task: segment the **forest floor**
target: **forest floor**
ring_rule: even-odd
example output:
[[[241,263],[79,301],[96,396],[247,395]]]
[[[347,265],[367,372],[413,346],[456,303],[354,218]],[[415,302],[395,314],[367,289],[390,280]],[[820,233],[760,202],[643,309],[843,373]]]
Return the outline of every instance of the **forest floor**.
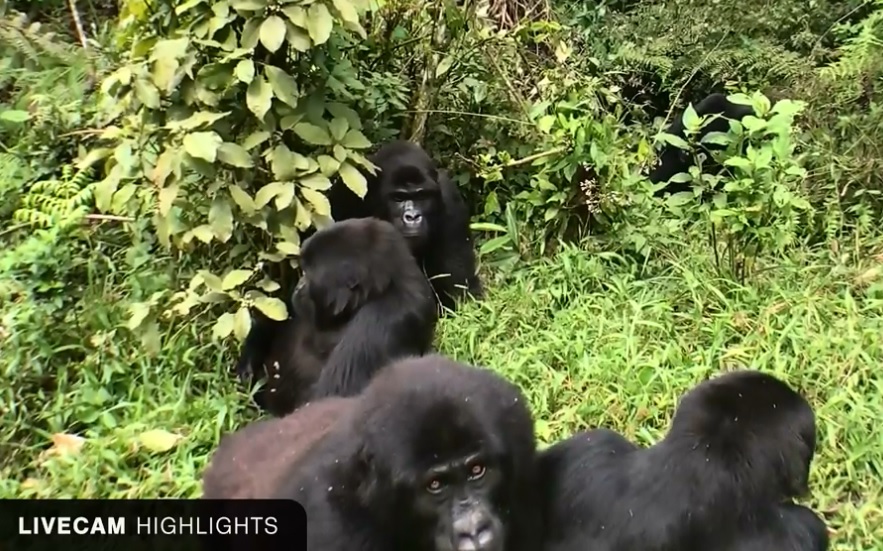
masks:
[[[520,385],[533,405],[539,438],[546,444],[579,429],[600,426],[613,428],[646,446],[663,436],[680,395],[702,380],[727,369],[756,368],[782,377],[806,395],[816,410],[819,438],[806,502],[826,517],[832,533],[834,551],[883,549],[883,377],[881,373],[883,317],[881,258],[842,244],[800,253],[789,262],[763,266],[744,287],[717,280],[709,258],[697,249],[672,258],[667,273],[638,277],[618,261],[566,247],[553,257],[535,261],[489,283],[487,300],[469,304],[439,323],[439,351],[459,360],[492,367]],[[62,435],[43,434],[45,447],[17,454],[17,464],[0,472],[0,497],[112,497],[199,496],[201,471],[222,433],[258,416],[229,373],[231,352],[211,343],[194,345],[192,338],[129,370],[128,394],[96,409],[97,421],[81,440]],[[49,399],[46,409],[84,408],[103,398],[85,390]]]

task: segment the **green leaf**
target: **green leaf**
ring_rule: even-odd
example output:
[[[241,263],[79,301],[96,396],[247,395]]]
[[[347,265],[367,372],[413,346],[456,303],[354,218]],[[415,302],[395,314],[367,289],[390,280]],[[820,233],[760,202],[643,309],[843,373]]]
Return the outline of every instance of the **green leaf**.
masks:
[[[260,297],[256,299],[254,304],[256,308],[269,318],[276,321],[285,321],[288,317],[288,312],[285,303],[278,299],[269,297]]]
[[[322,191],[330,189],[332,185],[331,181],[328,178],[321,174],[312,174],[300,179],[299,184],[302,186],[315,190]]]
[[[293,6],[289,5],[282,9],[282,11],[291,22],[298,27],[307,30],[307,13],[305,8],[298,6]]]
[[[209,125],[228,116],[232,112],[228,111],[219,113],[204,111],[200,111],[193,114],[189,117],[185,119],[177,121],[172,121],[166,124],[166,128],[170,130],[179,130],[192,131],[202,126]]]
[[[700,127],[701,121],[692,104],[688,104],[687,107],[683,113],[681,118],[685,129],[692,131],[697,131]]]
[[[231,205],[222,195],[217,195],[212,201],[208,217],[208,221],[214,235],[222,242],[228,241],[232,235],[233,231],[233,217]]]
[[[309,166],[305,158],[292,152],[283,144],[279,144],[273,150],[270,157],[271,168],[274,178],[279,181],[286,181],[294,178],[298,170],[305,170]]]
[[[264,78],[255,78],[248,87],[246,95],[246,102],[248,107],[255,115],[260,120],[262,120],[271,107],[273,94],[272,89]]]
[[[235,337],[241,342],[245,340],[251,329],[251,317],[247,307],[242,305],[235,315],[235,320],[233,330]]]
[[[675,208],[685,205],[694,201],[694,195],[692,191],[688,191],[671,194],[666,200],[666,202],[670,207]]]
[[[266,277],[256,285],[264,291],[270,293],[277,291],[281,288],[280,284]]]
[[[280,100],[292,107],[297,107],[299,98],[299,93],[296,80],[283,70],[268,64],[265,68],[265,73],[275,95]]]
[[[248,168],[252,167],[254,163],[247,150],[241,146],[237,144],[229,142],[224,142],[218,147],[217,156],[220,161],[229,165],[242,168]]]
[[[476,231],[486,231],[507,232],[508,230],[504,227],[500,225],[491,223],[473,223],[470,225],[470,229]]]
[[[339,173],[345,185],[358,196],[363,198],[367,192],[367,181],[364,175],[356,168],[348,162],[343,162],[339,169]]]
[[[293,131],[302,139],[306,142],[312,145],[330,145],[333,143],[330,136],[326,130],[307,122],[301,122],[294,126]]]
[[[482,256],[507,246],[511,244],[511,241],[507,234],[506,236],[499,236],[488,240],[483,243],[480,248],[479,251]]]
[[[262,187],[255,195],[255,204],[257,208],[262,208],[270,202],[276,195],[282,191],[285,183],[276,181],[278,182],[272,182]]]
[[[108,157],[113,151],[109,148],[98,148],[92,150],[83,158],[77,162],[76,167],[78,170],[82,170],[91,166],[97,162]]]
[[[268,5],[266,0],[231,0],[229,3],[230,7],[236,10],[256,11],[265,9]]]
[[[276,246],[279,251],[287,255],[294,256],[299,254],[300,248],[297,244],[285,241],[276,243]]]
[[[667,132],[662,132],[657,135],[657,139],[665,143],[672,145],[678,149],[689,150],[690,148],[689,144],[682,138],[674,134],[666,133]]]
[[[546,115],[541,117],[537,123],[537,127],[540,132],[547,133],[550,131],[556,120],[556,117],[553,115]]]
[[[281,211],[291,205],[294,198],[295,188],[294,184],[291,182],[285,182],[284,186],[276,196],[275,203],[276,208]]]
[[[202,159],[212,164],[216,160],[218,148],[224,142],[217,133],[213,132],[195,132],[186,135],[183,140],[183,146],[185,151],[192,157]]]
[[[220,292],[222,291],[222,283],[221,279],[217,276],[206,270],[199,270],[197,274],[205,284],[207,288],[213,291]],[[191,289],[195,289],[196,285],[191,281]]]
[[[333,0],[333,4],[340,16],[340,18],[348,23],[356,25],[359,24],[359,18],[357,10],[349,0]]]
[[[347,120],[341,117],[335,117],[329,124],[329,130],[331,135],[335,141],[339,142],[343,140],[349,127]]]
[[[160,190],[158,196],[158,210],[160,215],[167,216],[178,194],[180,189],[176,183]]]
[[[322,216],[330,216],[331,212],[330,202],[324,194],[306,187],[302,187],[300,190],[305,199],[313,206],[313,211]]]
[[[260,30],[260,42],[271,52],[276,52],[285,41],[286,31],[285,22],[278,16],[272,15],[262,22]]]
[[[208,243],[214,238],[214,234],[210,225],[204,224],[202,225],[192,228],[191,232],[197,239],[204,243]]]
[[[160,98],[158,90],[153,84],[143,79],[140,78],[135,81],[134,86],[135,95],[141,103],[150,109],[158,109],[160,106]]]
[[[213,337],[219,339],[224,339],[232,332],[235,321],[234,315],[229,313],[224,313],[219,317],[212,330]]]
[[[233,270],[226,274],[222,280],[222,287],[224,290],[228,290],[236,288],[248,281],[252,275],[252,270],[247,270],[240,269],[236,270]]]
[[[308,34],[305,30],[297,27],[291,23],[286,24],[287,29],[286,38],[289,44],[296,50],[300,52],[308,52],[312,47],[312,43]]]
[[[361,131],[352,129],[347,132],[345,137],[340,141],[341,145],[351,149],[364,149],[369,148],[372,144],[364,135]]]
[[[154,429],[140,434],[138,438],[140,444],[150,451],[156,453],[161,453],[166,452],[174,448],[183,437],[164,430]]]
[[[320,45],[326,42],[330,37],[332,31],[334,19],[325,4],[320,2],[317,2],[312,4],[308,10],[307,25],[307,29],[312,40],[315,45]]]
[[[317,159],[322,175],[329,177],[337,173],[341,163],[330,155],[318,155]]]
[[[234,70],[234,74],[240,82],[247,84],[251,83],[255,75],[255,69],[253,61],[250,59],[242,59],[236,66]]]
[[[5,121],[19,123],[24,122],[30,119],[30,114],[28,111],[18,110],[7,110],[0,112],[0,119]]]
[[[236,204],[246,213],[252,213],[257,209],[251,196],[239,186],[231,183],[228,187],[231,197]]]
[[[266,141],[272,135],[266,131],[255,131],[244,139],[242,145],[246,150],[250,150]]]
[[[449,71],[453,64],[454,58],[453,56],[445,56],[436,67],[436,79],[442,76]]]
[[[130,305],[129,309],[130,311],[130,317],[127,323],[127,328],[131,331],[136,330],[142,323],[150,313],[150,304],[146,302],[137,302]]]
[[[713,144],[718,145],[725,146],[733,141],[727,133],[723,132],[709,132],[700,138],[700,143],[705,144]]]
[[[240,39],[240,44],[241,48],[251,51],[257,46],[260,36],[260,30],[263,19],[259,17],[252,17],[244,24]]]

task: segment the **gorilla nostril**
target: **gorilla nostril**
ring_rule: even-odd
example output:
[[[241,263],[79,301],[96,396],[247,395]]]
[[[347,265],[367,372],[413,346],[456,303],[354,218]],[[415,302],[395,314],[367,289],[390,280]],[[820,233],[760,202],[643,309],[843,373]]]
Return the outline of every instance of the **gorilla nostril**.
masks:
[[[419,223],[422,219],[421,213],[417,212],[405,212],[403,216],[404,221],[409,224],[414,224]]]

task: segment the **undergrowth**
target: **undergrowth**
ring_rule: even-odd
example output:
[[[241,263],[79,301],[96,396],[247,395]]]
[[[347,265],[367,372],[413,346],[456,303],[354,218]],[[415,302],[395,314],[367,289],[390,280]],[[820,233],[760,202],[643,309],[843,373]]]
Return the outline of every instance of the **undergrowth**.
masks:
[[[833,533],[834,550],[878,549],[883,543],[883,483],[883,427],[883,379],[877,370],[883,353],[883,290],[882,249],[832,241],[828,246],[796,253],[790,260],[763,264],[748,285],[739,286],[715,278],[713,261],[699,248],[667,258],[669,269],[642,277],[634,265],[613,255],[591,255],[566,245],[556,255],[492,277],[487,300],[465,305],[457,315],[441,320],[438,339],[439,350],[455,359],[491,367],[517,383],[526,393],[535,412],[538,436],[544,445],[584,427],[609,426],[646,446],[663,436],[679,396],[702,380],[727,369],[756,368],[775,374],[801,390],[816,408],[820,443],[812,471],[810,504],[825,516]],[[58,380],[55,395],[42,404],[44,419],[68,420],[54,426],[60,434],[34,433],[0,474],[0,497],[112,497],[199,496],[201,472],[222,434],[259,417],[229,372],[234,351],[213,345],[206,331],[192,327],[167,335],[162,354],[153,359],[139,355],[137,346],[123,340],[111,347],[106,336],[100,357],[85,360],[87,377],[78,382]],[[82,434],[84,442],[63,434],[77,428],[71,411],[97,418]],[[28,419],[5,412],[2,423],[27,430]],[[101,363],[102,371],[94,374],[93,362]]]

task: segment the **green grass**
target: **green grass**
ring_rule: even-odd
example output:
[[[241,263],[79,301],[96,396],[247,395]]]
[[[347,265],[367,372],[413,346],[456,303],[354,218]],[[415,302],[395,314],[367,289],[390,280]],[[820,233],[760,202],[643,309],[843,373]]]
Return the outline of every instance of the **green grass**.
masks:
[[[661,272],[639,278],[621,261],[569,248],[490,283],[487,300],[467,305],[455,316],[440,322],[439,349],[456,359],[492,367],[523,387],[535,412],[539,437],[546,443],[585,427],[608,426],[645,445],[663,436],[679,396],[700,381],[722,371],[751,367],[779,375],[804,393],[815,407],[819,429],[818,448],[812,471],[810,505],[827,517],[835,551],[883,549],[883,389],[880,366],[883,355],[883,283],[878,283],[880,257],[844,246],[803,253],[789,262],[768,265],[743,288],[714,278],[706,256],[697,251],[680,251]],[[16,406],[4,412],[4,430],[25,431],[36,444],[17,449],[0,475],[0,497],[27,496],[139,497],[200,495],[199,474],[222,433],[257,417],[227,372],[235,350],[195,339],[195,330],[167,335],[161,358],[145,358],[121,336],[94,340],[87,362],[94,374],[77,382],[60,382],[57,394],[46,393],[36,406]],[[75,419],[84,424],[85,446],[77,453],[61,456],[40,454],[51,446],[50,433],[71,430]],[[164,429],[184,437],[166,453],[149,452],[138,440],[138,435],[149,429]],[[38,434],[24,421],[37,414],[51,430]]]

